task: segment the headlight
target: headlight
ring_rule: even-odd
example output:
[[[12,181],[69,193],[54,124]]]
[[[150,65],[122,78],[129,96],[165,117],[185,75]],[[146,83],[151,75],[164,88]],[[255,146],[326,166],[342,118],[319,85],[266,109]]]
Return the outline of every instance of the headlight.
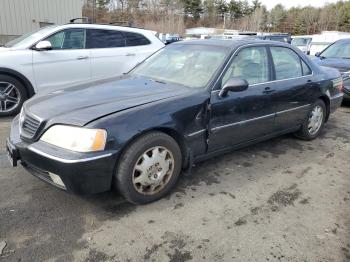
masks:
[[[100,129],[93,129],[77,127],[61,125],[54,125],[47,130],[40,139],[40,140],[53,145],[70,150],[78,152],[91,152],[104,150],[106,142],[107,134],[106,130]]]

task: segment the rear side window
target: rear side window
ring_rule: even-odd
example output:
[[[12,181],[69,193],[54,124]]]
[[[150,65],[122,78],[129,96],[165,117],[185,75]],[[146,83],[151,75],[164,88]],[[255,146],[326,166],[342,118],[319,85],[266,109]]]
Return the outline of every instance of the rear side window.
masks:
[[[271,52],[274,64],[276,76],[276,80],[280,80],[292,78],[299,77],[310,74],[311,72],[310,68],[306,65],[304,61],[292,50],[288,48],[284,47],[271,47]]]
[[[120,31],[112,30],[88,29],[90,30],[87,30],[87,48],[91,49],[92,48],[108,48],[125,47],[125,40],[124,36]]]
[[[53,50],[57,50],[78,49],[83,49],[85,46],[85,29],[68,29],[64,30],[54,34],[47,38],[45,40],[50,42]]]
[[[151,43],[147,38],[140,34],[136,33],[128,32],[124,32],[124,33],[126,40],[126,46],[136,46],[147,45]]]

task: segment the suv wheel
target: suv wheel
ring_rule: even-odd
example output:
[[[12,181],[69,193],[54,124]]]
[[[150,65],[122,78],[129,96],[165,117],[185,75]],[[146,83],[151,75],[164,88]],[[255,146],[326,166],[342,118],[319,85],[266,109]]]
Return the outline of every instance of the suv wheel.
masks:
[[[117,170],[115,176],[115,185],[120,193],[129,201],[138,204],[143,204],[155,201],[159,199],[169,192],[174,186],[180,174],[182,163],[181,151],[176,141],[171,137],[161,132],[151,132],[137,139],[126,149],[117,165]]]
[[[25,88],[22,83],[15,78],[5,75],[0,75],[0,116],[11,116],[19,113],[23,103],[27,98],[27,94]]]

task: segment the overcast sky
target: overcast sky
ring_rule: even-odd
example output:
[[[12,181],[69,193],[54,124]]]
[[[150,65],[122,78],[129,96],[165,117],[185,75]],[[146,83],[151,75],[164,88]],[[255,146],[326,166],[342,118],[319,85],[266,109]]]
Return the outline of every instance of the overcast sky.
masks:
[[[276,4],[280,4],[279,3],[283,5],[287,8],[301,6],[306,6],[310,5],[316,7],[320,7],[324,5],[326,3],[330,3],[337,2],[337,0],[259,0],[269,9],[273,8]]]

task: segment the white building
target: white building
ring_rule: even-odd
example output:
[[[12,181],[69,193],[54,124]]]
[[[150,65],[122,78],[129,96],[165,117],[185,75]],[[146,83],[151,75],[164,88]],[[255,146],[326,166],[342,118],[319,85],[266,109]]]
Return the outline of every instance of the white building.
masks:
[[[82,0],[0,0],[0,44],[3,44],[8,41],[19,36],[45,26],[53,24],[63,24],[68,23],[70,19],[80,17],[82,16]]]

